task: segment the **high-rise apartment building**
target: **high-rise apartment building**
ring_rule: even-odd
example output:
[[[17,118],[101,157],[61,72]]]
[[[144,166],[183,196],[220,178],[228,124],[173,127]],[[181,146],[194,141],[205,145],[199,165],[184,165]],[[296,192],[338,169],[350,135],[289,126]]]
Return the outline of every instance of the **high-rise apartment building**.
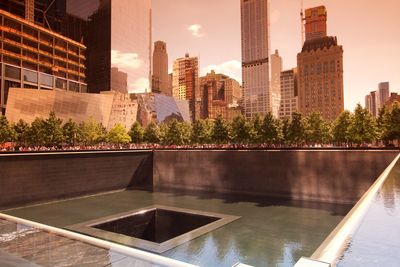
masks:
[[[313,112],[320,112],[325,119],[330,120],[335,120],[344,109],[343,67],[343,47],[337,44],[337,37],[327,36],[326,25],[327,12],[325,6],[320,6],[314,8],[306,9],[305,16],[306,40],[302,48],[302,51],[297,55],[299,95],[299,111],[304,115],[308,115]]]
[[[279,113],[281,98],[281,80],[280,78],[282,70],[282,59],[280,55],[279,54],[278,50],[275,50],[275,53],[271,55],[271,82],[270,86],[271,90],[271,97],[270,99],[271,111],[274,117],[278,118],[279,117]]]
[[[279,118],[286,118],[291,119],[293,112],[298,112],[298,97],[297,74],[297,68],[286,70],[281,72],[280,81],[281,79],[281,102],[279,112]]]
[[[244,113],[247,118],[251,118],[257,114],[264,115],[272,111],[271,102],[270,77],[270,53],[269,6],[269,0],[241,0],[241,29],[242,51],[242,69],[243,91],[243,103]]]
[[[87,46],[86,63],[86,80],[89,92],[96,92],[114,90],[122,92],[141,92],[150,91],[151,83],[151,0],[84,0],[1,0],[0,9],[8,11],[22,18],[32,19],[32,6],[34,7],[33,14],[33,23],[45,27],[52,31],[63,35]],[[127,88],[119,88],[122,73],[127,76]],[[119,77],[111,77],[116,74]]]
[[[169,87],[168,61],[168,57],[166,43],[161,41],[154,42],[153,63],[152,65],[153,69],[152,78],[152,92],[162,93],[171,96],[172,94]]]
[[[85,71],[86,47],[80,43],[56,33],[22,18],[0,9],[0,44],[1,48],[0,55],[0,62],[2,67],[0,73],[0,103],[2,115],[4,114],[7,103],[9,88],[25,88],[50,90],[55,89],[78,92],[87,92],[87,87],[85,80]]]
[[[179,58],[174,61],[173,68],[172,91],[174,98],[182,100],[188,100],[190,109],[191,117],[192,120],[198,119],[197,115],[200,114],[200,105],[199,82],[199,62],[198,57],[190,57],[188,53],[183,58]]]
[[[212,71],[205,76],[200,78],[200,99],[201,97],[200,113],[199,117],[202,119],[214,119],[220,114],[225,120],[232,120],[236,116],[241,115],[241,110],[239,103],[242,97],[242,91],[239,83],[235,80],[224,74],[216,74],[215,71]]]

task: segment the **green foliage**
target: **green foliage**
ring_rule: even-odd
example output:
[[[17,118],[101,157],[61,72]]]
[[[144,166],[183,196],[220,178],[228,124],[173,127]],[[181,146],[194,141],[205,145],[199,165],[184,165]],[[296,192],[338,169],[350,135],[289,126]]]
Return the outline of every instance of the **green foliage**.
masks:
[[[396,101],[391,107],[387,115],[387,136],[388,140],[397,140],[399,145],[400,145],[400,103]]]
[[[228,123],[225,120],[220,114],[215,120],[214,123],[212,131],[212,139],[214,143],[221,144],[225,144],[227,143],[232,139],[230,138],[231,134],[231,130]]]
[[[17,137],[17,135],[13,128],[10,124],[5,116],[0,116],[0,144],[7,142],[11,142],[15,140]]]
[[[58,146],[62,144],[64,136],[63,135],[62,124],[62,120],[56,117],[55,113],[51,112],[48,117],[44,122],[44,141],[45,145],[50,146]]]
[[[249,143],[251,139],[252,133],[252,124],[250,121],[246,121],[244,117],[241,115],[236,117],[235,117],[231,125],[232,133],[232,141],[235,143],[243,144],[245,143]]]
[[[191,131],[191,127],[188,123],[184,122],[179,122],[175,119],[172,119],[169,124],[168,126],[169,126],[168,130],[166,134],[164,143],[168,145],[183,145],[188,144],[190,143]]]
[[[303,144],[305,139],[305,128],[304,124],[305,124],[303,119],[301,113],[295,112],[292,115],[292,119],[289,125],[288,129],[287,138],[288,143],[292,145],[299,146]]]
[[[258,114],[257,113],[251,121],[252,125],[251,137],[251,141],[253,144],[262,143],[263,141],[263,134],[262,127],[263,121],[260,115]]]
[[[346,145],[350,144],[351,138],[351,127],[353,123],[353,118],[352,114],[348,111],[343,111],[333,124],[332,131],[333,140],[336,144],[341,145],[345,144]]]
[[[354,112],[354,118],[351,125],[350,130],[350,135],[351,141],[359,146],[364,143],[370,143],[378,137],[378,134],[376,122],[372,115],[368,111],[368,110],[362,107],[358,104]]]
[[[290,120],[287,118],[283,118],[281,122],[281,129],[282,135],[281,142],[279,142],[283,145],[288,145],[290,144],[289,139]]]
[[[30,145],[39,146],[45,145],[46,136],[45,125],[46,124],[45,120],[44,120],[40,118],[36,118],[31,124],[31,128],[30,126],[29,131],[28,137],[29,135],[28,142]]]
[[[377,120],[376,120],[378,132],[380,138],[386,145],[390,140],[391,142],[391,137],[389,132],[390,130],[390,125],[391,109],[390,109],[385,106],[379,110],[379,112]]]
[[[144,134],[144,140],[145,142],[153,144],[160,143],[161,139],[160,138],[160,132],[158,126],[153,122],[151,122],[146,128]]]
[[[139,122],[136,121],[131,127],[129,134],[133,143],[138,144],[142,143],[143,141],[144,131]]]
[[[80,141],[87,145],[94,145],[105,141],[107,136],[107,132],[103,125],[102,124],[97,122],[93,117],[89,117],[89,119],[85,122],[84,122],[79,125]]]
[[[13,125],[14,130],[16,134],[16,140],[19,145],[26,145],[28,141],[29,137],[29,132],[30,128],[29,124],[21,119],[17,123]]]
[[[123,125],[119,123],[117,123],[108,133],[107,138],[108,142],[114,144],[127,144],[131,142],[131,138],[127,131]]]
[[[75,145],[76,142],[80,134],[80,130],[78,124],[73,121],[70,119],[62,126],[62,130],[64,138],[65,143],[69,145]]]
[[[191,137],[192,143],[199,144],[207,144],[211,143],[213,126],[211,121],[209,120],[196,120],[193,125],[192,128],[192,132]]]
[[[264,118],[261,129],[262,133],[262,140],[266,143],[270,145],[279,143],[282,138],[282,130],[280,121],[274,118],[271,112],[269,112]]]
[[[323,119],[321,114],[317,112],[313,112],[306,118],[305,123],[305,138],[307,143],[312,145],[319,144],[325,144],[330,142],[331,141],[330,134],[330,130],[329,123],[328,123]]]

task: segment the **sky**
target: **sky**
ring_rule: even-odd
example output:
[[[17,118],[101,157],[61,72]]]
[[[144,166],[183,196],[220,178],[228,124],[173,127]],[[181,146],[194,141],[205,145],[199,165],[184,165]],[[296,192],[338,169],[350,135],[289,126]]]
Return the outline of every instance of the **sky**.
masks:
[[[353,110],[357,103],[364,105],[364,99],[366,94],[377,89],[378,83],[388,81],[392,92],[400,92],[400,0],[392,0],[372,1],[366,0],[304,0],[304,9],[325,4],[328,14],[328,35],[337,36],[339,44],[343,46],[344,52],[344,83],[345,109]],[[200,74],[204,75],[212,69],[221,72],[241,81],[241,44],[240,21],[240,0],[153,0],[152,4],[153,18],[153,41],[161,40],[166,42],[169,56],[169,68],[172,69],[172,63],[174,59],[184,56],[186,52],[194,56],[199,56],[200,64]],[[289,69],[297,66],[297,53],[301,51],[300,0],[271,0],[270,12],[271,16],[271,53],[278,49],[283,61],[283,69]]]

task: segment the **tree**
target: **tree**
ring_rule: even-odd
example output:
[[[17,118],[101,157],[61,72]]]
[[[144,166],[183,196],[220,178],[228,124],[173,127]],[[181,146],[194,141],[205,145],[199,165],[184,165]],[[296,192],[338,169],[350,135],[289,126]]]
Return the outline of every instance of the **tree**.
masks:
[[[62,144],[64,138],[63,133],[62,126],[62,120],[56,117],[55,113],[54,112],[50,112],[49,117],[45,120],[43,125],[44,127],[44,139],[45,145],[50,146],[57,146]]]
[[[269,145],[274,144],[276,144],[281,140],[282,136],[282,131],[281,126],[279,120],[275,119],[270,111],[264,118],[262,125],[262,140]]]
[[[208,120],[196,120],[193,125],[192,128],[191,139],[193,143],[198,144],[206,144],[211,143],[212,133],[212,123]]]
[[[29,124],[21,119],[17,122],[17,123],[13,125],[14,130],[16,134],[16,140],[19,145],[26,145],[28,141],[30,128]]]
[[[242,115],[238,115],[240,116],[235,117],[231,124],[232,134],[232,139],[235,143],[239,143],[241,144],[245,143],[249,143],[251,138],[252,132],[252,124],[245,120],[245,119]]]
[[[76,142],[80,133],[78,124],[73,121],[70,119],[62,126],[62,130],[64,138],[64,142],[69,145],[75,145]]]
[[[31,124],[29,131],[28,143],[31,145],[37,145],[41,146],[45,144],[45,135],[46,137],[45,128],[45,120],[44,120],[40,118],[36,118]]]
[[[93,117],[89,117],[89,119],[79,125],[80,131],[79,130],[80,136],[80,141],[88,145],[94,145],[103,142],[106,138],[106,134],[107,134],[106,130],[101,123],[98,123]]]
[[[364,143],[370,143],[378,137],[377,127],[376,126],[376,122],[372,115],[368,111],[368,110],[364,108],[359,104],[358,104],[354,112],[354,118],[351,125],[350,130],[351,141],[359,146]]]
[[[16,137],[16,133],[5,116],[0,116],[0,144],[7,142],[11,142],[15,140],[17,136]]]
[[[392,106],[390,110],[388,121],[388,126],[389,130],[388,131],[388,138],[391,140],[397,140],[399,147],[400,145],[400,103],[396,101]]]
[[[157,124],[156,124],[153,122],[151,122],[146,128],[144,134],[144,141],[148,143],[152,143],[155,144],[160,142],[160,133]]]
[[[172,119],[169,124],[169,127],[165,137],[165,141],[164,142],[169,145],[181,145],[188,144],[190,141],[191,130],[189,125],[185,122],[179,122],[175,119]]]
[[[132,139],[131,138],[126,129],[122,124],[118,123],[108,132],[107,138],[108,142],[112,143],[113,144],[126,144],[130,143]]]
[[[305,136],[305,132],[304,121],[302,117],[301,113],[295,112],[292,114],[292,118],[288,128],[287,138],[288,136],[288,142],[293,145],[299,146],[303,143],[304,143]]]
[[[377,128],[380,139],[386,144],[390,141],[392,141],[390,134],[390,125],[391,109],[386,107],[387,106],[383,106],[379,111],[378,117],[376,121],[377,125]]]
[[[143,129],[138,121],[136,121],[131,127],[129,134],[133,143],[138,144],[142,143],[143,141],[143,137],[144,133]]]
[[[332,129],[333,142],[337,144],[338,145],[342,146],[343,144],[347,146],[350,143],[351,139],[351,134],[350,132],[352,124],[353,118],[352,114],[348,111],[346,110],[341,113],[334,123]]]
[[[331,140],[330,135],[330,128],[328,123],[323,119],[321,114],[318,112],[313,112],[306,118],[305,125],[305,136],[307,143],[312,144],[310,145],[321,144],[325,144],[329,142]]]
[[[231,134],[229,125],[227,123],[224,118],[220,115],[218,115],[214,122],[213,128],[212,131],[212,141],[218,144],[228,143],[229,142],[231,138],[230,139]]]
[[[250,138],[252,143],[257,144],[259,144],[263,142],[262,126],[263,122],[263,121],[260,115],[257,113],[251,121],[252,125],[251,137]]]
[[[290,144],[289,138],[290,140],[289,134],[290,122],[288,118],[283,118],[285,119],[282,119],[281,123],[282,135],[281,142],[279,142],[283,145],[287,145]]]

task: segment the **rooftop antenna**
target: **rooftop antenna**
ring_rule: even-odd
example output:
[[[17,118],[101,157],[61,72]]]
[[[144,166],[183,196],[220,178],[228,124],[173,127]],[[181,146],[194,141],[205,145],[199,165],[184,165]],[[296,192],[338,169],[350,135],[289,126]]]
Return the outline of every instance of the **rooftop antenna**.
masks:
[[[305,33],[304,25],[303,21],[305,20],[304,15],[304,0],[301,0],[301,5],[300,18],[301,34],[301,45],[302,47],[304,43]]]

